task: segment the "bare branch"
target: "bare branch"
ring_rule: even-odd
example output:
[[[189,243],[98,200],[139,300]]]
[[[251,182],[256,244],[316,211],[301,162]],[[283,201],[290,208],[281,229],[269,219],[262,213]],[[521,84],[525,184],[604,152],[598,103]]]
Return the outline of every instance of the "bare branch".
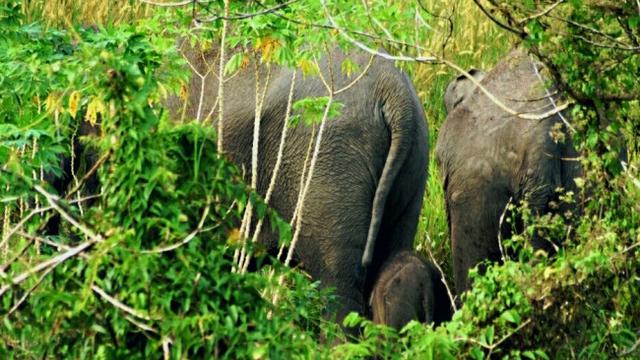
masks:
[[[23,272],[11,280],[11,284],[4,285],[0,290],[0,298],[13,285],[18,285],[25,281],[29,276],[42,271],[50,267],[55,267],[72,257],[73,257],[79,254],[95,244],[96,240],[90,240],[70,249],[64,253],[61,254],[42,262],[35,266]]]
[[[373,63],[373,61],[375,57],[375,55],[371,55],[370,59],[365,68],[353,81],[344,87],[334,92],[336,93],[333,94],[337,95],[343,92],[348,90],[353,86],[361,79],[364,77],[364,76],[368,71]]]
[[[252,154],[251,187],[257,191],[258,173],[259,142],[262,117],[262,111],[267,91],[271,77],[271,64],[267,64],[267,76],[262,88],[260,90],[260,66],[257,61],[254,62],[255,70],[255,101],[254,124],[253,133]],[[253,208],[252,206],[247,206],[245,210],[247,214],[245,218],[247,222],[244,228],[245,233],[241,232],[244,241],[249,238],[250,226]],[[252,254],[243,252],[244,256],[241,256],[238,264],[241,273],[246,273]],[[252,241],[258,240],[253,238]]]
[[[640,338],[638,338],[635,342],[634,344],[624,351],[618,354],[619,357],[624,357],[630,355],[636,351],[640,345]],[[640,0],[638,0],[639,4],[639,13],[640,11]]]
[[[444,273],[442,269],[436,260],[431,250],[431,244],[433,244],[430,237],[428,233],[426,233],[427,238],[428,242],[427,251],[430,259],[433,264],[437,269],[441,277],[441,281],[444,285],[446,289],[451,305],[455,313],[458,310],[456,305],[455,298],[446,280]]]
[[[558,106],[550,111],[539,114],[524,113],[516,111],[508,107],[500,100],[490,92],[475,78],[461,67],[450,61],[436,56],[424,57],[395,56],[377,51],[368,47],[347,34],[336,22],[329,12],[326,6],[326,0],[321,0],[327,17],[333,26],[338,30],[340,35],[357,47],[366,52],[389,60],[414,62],[423,63],[432,63],[441,62],[457,71],[468,79],[476,86],[496,105],[504,111],[511,115],[524,119],[531,120],[541,120],[554,115],[568,108],[573,102],[569,101],[564,104]]]
[[[29,240],[25,246],[11,259],[6,262],[0,266],[0,277],[5,278],[8,276],[5,272],[7,268],[8,269],[10,265],[22,256],[31,245],[39,240],[39,238],[31,237],[27,238]]]
[[[34,189],[46,198],[50,205],[66,220],[78,229],[87,236],[94,242],[98,242],[103,241],[102,236],[93,232],[93,231],[82,224],[65,211],[57,202],[57,196],[49,193],[37,184]]]
[[[454,63],[442,58],[442,62],[451,67],[463,75],[468,79],[476,86],[496,105],[509,114],[523,119],[532,120],[541,120],[557,114],[566,109],[574,103],[572,101],[568,101],[564,104],[560,105],[549,111],[539,114],[525,113],[516,111],[508,107],[484,87],[477,79]]]
[[[564,2],[564,0],[559,0],[542,11],[538,13],[534,14],[530,16],[517,21],[518,25],[521,25],[527,22],[544,16],[548,14],[556,8],[556,7]]]
[[[321,0],[322,5],[329,20],[332,25],[332,28],[338,30],[339,34],[352,44],[364,51],[370,54],[375,55],[388,60],[401,61],[418,62],[429,63],[438,62],[438,58],[434,56],[428,57],[420,57],[398,56],[394,56],[387,53],[380,52],[371,48],[364,44],[354,39],[348,32],[338,25],[334,18],[331,15],[326,5],[326,0]]]
[[[549,14],[548,16],[553,19],[561,21],[579,28],[599,36],[605,38],[610,41],[619,45],[622,49],[627,50],[637,50],[637,48],[631,46],[619,40],[612,36],[605,33],[604,32],[594,28],[577,22],[569,19]]]
[[[276,181],[281,165],[284,151],[284,147],[289,126],[289,122],[291,113],[297,72],[292,70],[291,86],[290,87],[285,118],[283,124],[276,162],[265,197],[265,204],[269,204],[273,192],[275,188]],[[259,219],[252,241],[256,242],[260,234],[264,219]],[[281,246],[278,256],[278,260],[283,249]]]
[[[55,242],[46,238],[47,237],[36,236],[38,235],[29,234],[23,231],[19,231],[18,233],[19,235],[28,239],[32,239],[48,245],[54,247],[58,251],[71,249],[71,247],[67,245]],[[80,253],[79,256],[85,259],[88,259],[88,256],[84,253]]]
[[[48,207],[34,209],[27,214],[27,216],[23,217],[15,226],[4,235],[2,240],[0,243],[0,247],[1,249],[15,233],[22,228],[23,225],[35,215],[40,214],[53,209],[54,208],[50,206],[46,206]]]
[[[104,290],[96,285],[92,285],[91,289],[99,295],[108,302],[124,312],[137,318],[142,319],[148,321],[158,320],[160,318],[153,318],[140,312],[121,302],[114,297],[105,292]]]
[[[148,0],[139,0],[143,3],[150,5],[161,7],[179,7],[187,5],[194,3],[198,3],[201,1],[195,0],[185,0],[178,2],[167,3],[159,2]]]
[[[209,213],[210,209],[211,202],[209,199],[206,204],[199,222],[196,228],[189,234],[180,242],[172,245],[151,250],[143,250],[142,253],[161,253],[171,251],[176,249],[186,244],[192,240],[196,236],[201,232],[205,221]],[[216,227],[220,226],[218,224]]]
[[[0,248],[19,230],[23,227],[26,222],[35,215],[43,213],[55,209],[51,206],[45,206],[47,207],[38,208],[34,209],[17,223],[15,226],[4,235],[2,240],[0,243]],[[90,195],[77,199],[69,201],[70,204],[79,203],[96,198],[101,197],[101,194],[96,194],[94,195]]]
[[[171,357],[170,352],[170,347],[169,347],[172,342],[170,338],[166,337],[165,336],[162,340],[163,356],[164,360],[170,360]]]
[[[260,16],[272,13],[287,7],[292,4],[297,2],[301,0],[292,0],[282,3],[273,7],[269,8],[253,13],[243,14],[239,14],[232,16],[213,16],[209,18],[203,19],[197,19],[197,21],[202,22],[211,22],[222,19],[227,20],[240,20]]]
[[[31,275],[42,271],[50,267],[54,267],[69,259],[79,254],[95,244],[95,243],[103,241],[102,235],[96,234],[71,216],[58,204],[55,196],[47,192],[37,184],[34,189],[45,197],[51,206],[58,211],[61,216],[81,231],[86,236],[90,239],[90,240],[70,249],[66,252],[42,262],[35,266],[23,272],[11,280],[12,285],[18,285],[26,280]],[[9,284],[0,288],[0,297],[12,286]]]
[[[508,201],[503,210],[499,219],[498,230],[498,242],[499,248],[501,255],[501,259],[504,263],[507,260],[502,243],[501,233],[503,222],[504,224],[504,218],[510,206],[513,199],[513,197],[510,197]]]
[[[9,316],[19,308],[33,292],[42,282],[47,275],[56,267],[52,266],[43,272],[43,273],[37,281],[29,290],[25,292],[21,298],[14,305],[8,312],[5,316],[5,318]]]
[[[218,123],[218,129],[217,149],[219,154],[223,154],[223,135],[224,101],[224,71],[226,60],[225,56],[226,38],[229,24],[227,19],[223,19],[222,31],[221,35],[219,55],[218,93],[219,100]],[[230,10],[230,0],[224,0],[224,16],[228,18]]]
[[[300,177],[299,188],[296,204],[291,218],[289,224],[293,228],[297,220],[297,217],[301,207],[302,191],[303,193],[304,186],[306,179],[308,166],[312,151],[315,137],[316,133],[316,128],[315,124],[312,124],[312,130],[307,149],[302,169],[302,173]],[[277,257],[280,260],[283,254],[285,246],[286,245],[282,244],[279,250]]]
[[[534,72],[538,78],[544,89],[547,97],[553,108],[557,109],[556,103],[548,88],[545,86],[544,81],[535,63],[533,58],[531,58],[532,62],[531,61]],[[561,111],[556,112],[560,118],[568,129],[573,133],[576,132],[575,128],[569,123],[563,115]]]
[[[533,319],[529,318],[521,324],[515,329],[507,334],[496,342],[491,345],[489,351],[487,358],[490,358],[493,351],[494,350],[505,341],[516,333],[518,332],[530,323]]]
[[[505,24],[499,20],[489,11],[480,3],[480,0],[473,0],[474,2],[485,15],[493,22],[500,27],[517,35],[522,38],[526,37],[527,35],[526,33],[518,29],[517,29]]]
[[[303,214],[306,196],[310,187],[310,185],[319,154],[322,137],[325,129],[330,109],[333,102],[333,94],[330,93],[320,125],[312,157],[310,162],[309,169],[304,189],[301,195],[300,204],[294,234],[285,261],[285,266],[289,266],[298,241],[301,229],[302,221],[301,221]]]

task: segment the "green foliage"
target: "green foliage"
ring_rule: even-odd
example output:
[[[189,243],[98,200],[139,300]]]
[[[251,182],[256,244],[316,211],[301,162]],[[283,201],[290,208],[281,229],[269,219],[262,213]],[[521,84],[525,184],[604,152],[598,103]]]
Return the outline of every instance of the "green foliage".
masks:
[[[451,322],[437,328],[413,322],[398,332],[352,314],[344,322],[359,335],[347,343],[337,325],[323,319],[332,295],[296,270],[287,269],[268,257],[259,244],[249,248],[259,269],[242,275],[234,271],[234,251],[239,248],[238,224],[248,202],[280,235],[280,242],[289,242],[291,228],[243,183],[238,171],[216,153],[214,130],[200,124],[173,124],[162,107],[165,96],[178,90],[188,75],[174,44],[177,36],[195,41],[204,51],[217,47],[222,30],[223,0],[157,11],[155,17],[127,25],[100,27],[97,31],[71,26],[65,32],[25,20],[41,11],[12,0],[0,5],[0,206],[3,227],[0,248],[0,358],[129,358],[156,357],[283,358],[361,358],[442,359],[499,357],[517,359],[638,357],[640,320],[639,295],[640,192],[638,146],[640,108],[638,97],[638,15],[635,2],[588,1],[490,2],[495,15],[549,66],[550,73],[573,106],[574,140],[582,151],[583,177],[579,180],[579,211],[571,216],[533,214],[524,203],[512,206],[523,218],[524,231],[502,241],[510,260],[473,272],[474,285]],[[511,45],[505,34],[494,29],[468,29],[469,19],[453,12],[453,40],[437,35],[428,24],[448,27],[444,9],[436,7],[427,12],[416,2],[330,2],[325,10],[320,1],[297,1],[277,9],[279,1],[230,2],[230,14],[234,17],[226,41],[229,48],[258,50],[255,55],[242,51],[229,58],[224,71],[230,78],[254,56],[260,62],[299,67],[306,76],[317,76],[316,60],[335,44],[353,50],[353,39],[373,49],[385,48],[392,54],[427,56],[436,52],[464,67],[489,68]],[[449,256],[446,221],[441,183],[432,159],[427,195],[419,229],[419,250],[429,247],[446,270]],[[431,67],[402,66],[419,80],[418,89],[429,114],[431,145],[446,114],[441,99],[453,71]],[[56,194],[50,180],[64,173],[62,158],[86,161],[72,156],[78,143],[102,161],[97,170],[102,189],[88,189],[88,184]],[[299,100],[294,107],[308,125],[322,120],[329,98]],[[530,242],[537,235],[562,245],[554,257],[532,250]],[[77,222],[54,234],[44,234],[48,221],[61,211]],[[360,73],[359,65],[344,60],[340,71],[350,76]],[[82,245],[86,250],[63,260],[58,256]],[[341,104],[331,103],[327,118],[339,116]],[[186,27],[194,15],[203,22],[197,31]],[[100,193],[91,207],[82,196],[93,191]],[[625,143],[629,156],[623,167],[618,158]],[[331,13],[342,32],[334,29],[325,12]],[[99,125],[99,131],[85,133],[84,125]],[[274,304],[271,296],[277,292],[282,299]],[[81,179],[91,164],[74,176]],[[560,194],[561,201],[573,201],[571,196]],[[44,196],[40,186],[57,198]],[[47,208],[53,202],[62,210]],[[456,1],[452,10],[465,5]],[[469,48],[458,45],[468,40]]]
[[[0,66],[3,70],[2,93],[16,94],[2,99],[2,155],[5,166],[0,174],[4,185],[2,195],[5,221],[23,216],[16,210],[30,202],[45,204],[52,201],[79,224],[56,236],[10,236],[10,250],[3,255],[1,302],[0,353],[2,358],[25,358],[51,356],[58,358],[141,358],[168,351],[171,357],[272,358],[293,354],[306,359],[316,352],[321,310],[329,297],[303,276],[274,263],[272,272],[234,273],[232,255],[238,244],[233,235],[244,205],[249,201],[264,209],[262,202],[242,181],[237,170],[216,154],[214,130],[197,124],[172,125],[159,103],[163,86],[176,86],[180,72],[164,73],[169,68],[182,68],[171,42],[141,33],[146,26],[66,33],[23,23],[15,9],[3,12],[3,49]],[[52,200],[36,194],[34,187],[40,183],[40,169],[59,175],[59,156],[69,156],[71,140],[84,121],[100,123],[99,133],[87,140],[99,156],[106,159],[98,171],[102,186],[98,205],[86,209],[66,199]],[[265,215],[286,241],[289,226],[269,209]],[[8,283],[38,264],[49,264],[14,286]],[[28,217],[25,229],[40,229],[49,217]],[[284,299],[274,306],[265,294],[266,289],[279,289]],[[88,250],[66,259],[57,256],[83,246]],[[338,331],[327,325],[324,336],[330,340]],[[278,277],[284,276],[289,286],[283,288]],[[261,255],[255,261],[268,260]]]
[[[330,105],[329,104],[330,98],[325,96],[323,97],[311,98],[307,98],[296,101],[293,105],[293,109],[299,112],[299,114],[292,116],[290,120],[290,126],[296,126],[300,121],[300,119],[304,119],[305,125],[310,126],[318,124],[323,120],[326,111],[326,120],[329,120],[339,116],[344,105],[344,104],[332,101]]]

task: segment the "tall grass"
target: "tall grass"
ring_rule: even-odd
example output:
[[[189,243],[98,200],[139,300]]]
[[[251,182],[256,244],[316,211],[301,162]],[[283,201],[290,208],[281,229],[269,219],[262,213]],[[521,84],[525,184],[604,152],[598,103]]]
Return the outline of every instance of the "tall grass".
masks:
[[[59,27],[68,27],[77,24],[89,25],[94,24],[114,24],[127,23],[149,15],[153,12],[153,7],[145,4],[138,0],[45,0],[43,1],[23,1],[22,6],[23,11],[28,21],[42,21],[47,25]]]
[[[446,58],[464,68],[478,68],[489,69],[506,53],[511,46],[509,37],[495,26],[476,6],[472,0],[453,0],[421,1],[434,16],[430,22],[433,26],[433,34],[422,46],[442,55],[443,43]],[[431,145],[428,183],[416,238],[416,248],[426,254],[429,248],[447,274],[450,274],[450,251],[442,181],[436,165],[434,151],[439,129],[446,116],[443,99],[444,92],[448,84],[457,74],[451,69],[443,65],[422,65],[413,72],[413,80],[425,108],[430,129],[429,139]],[[52,26],[69,26],[73,24],[113,24],[126,23],[151,14],[156,8],[145,4],[137,0],[48,0],[27,2],[23,4],[24,12],[30,20],[41,20]],[[453,23],[453,32],[448,34],[449,22],[443,19],[449,17]],[[415,0],[402,0],[413,4]]]

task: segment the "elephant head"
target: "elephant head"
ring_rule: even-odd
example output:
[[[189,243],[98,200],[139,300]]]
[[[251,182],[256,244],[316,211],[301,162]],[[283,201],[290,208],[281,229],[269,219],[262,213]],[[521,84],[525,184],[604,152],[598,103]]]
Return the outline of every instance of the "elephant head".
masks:
[[[446,89],[444,97],[446,109],[448,113],[450,112],[466,98],[476,87],[474,83],[465,75],[460,75],[452,81],[449,84]],[[468,73],[479,82],[484,78],[485,74],[486,73],[481,70],[473,68],[467,71]]]
[[[451,305],[439,272],[433,265],[423,260],[415,254],[409,251],[403,251],[394,255],[384,264],[375,284],[370,297],[370,304],[373,322],[388,325],[397,329],[401,329],[405,325],[412,320],[417,320],[422,322],[439,324],[444,321],[449,320],[451,316]]]

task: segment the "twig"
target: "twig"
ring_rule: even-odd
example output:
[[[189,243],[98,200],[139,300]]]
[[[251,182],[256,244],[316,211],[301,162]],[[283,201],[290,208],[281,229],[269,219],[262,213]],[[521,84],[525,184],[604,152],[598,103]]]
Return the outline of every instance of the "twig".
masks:
[[[517,35],[522,38],[526,37],[528,35],[523,31],[519,30],[507,25],[500,21],[492,14],[481,4],[479,0],[473,0],[474,2],[487,17],[493,22],[500,27]]]
[[[638,242],[634,244],[629,246],[630,247],[626,247],[622,252],[623,254],[628,252],[640,246],[640,242]]]
[[[4,235],[2,240],[0,243],[0,248],[2,248],[9,239],[20,229],[21,229],[24,224],[35,215],[48,211],[53,209],[53,207],[49,206],[48,207],[38,208],[32,210],[23,218],[10,230]]]
[[[104,240],[101,235],[95,233],[90,229],[85,226],[66,212],[57,202],[57,197],[49,193],[37,184],[34,189],[46,198],[50,205],[52,207],[66,220],[78,229],[87,236],[94,242],[99,242]]]
[[[125,315],[125,319],[144,331],[147,331],[155,334],[159,334],[159,331],[152,327],[146,324],[139,322],[132,317],[128,315]]]
[[[275,187],[277,177],[280,170],[284,152],[284,148],[288,131],[290,118],[292,107],[295,85],[297,71],[292,71],[291,85],[290,87],[285,118],[283,124],[282,132],[275,165],[265,197],[265,204],[268,205]],[[260,234],[264,219],[259,219],[252,241],[256,242]],[[281,246],[278,256],[278,260],[283,248]]]
[[[334,92],[336,93],[333,94],[337,95],[343,92],[348,90],[353,86],[360,80],[361,80],[368,71],[373,63],[373,61],[375,57],[375,55],[371,55],[370,59],[365,68],[352,82],[340,89]]]
[[[534,72],[542,85],[544,89],[548,99],[554,109],[557,109],[557,105],[553,97],[550,93],[548,88],[545,86],[544,81],[534,61],[533,57],[530,57],[532,61],[531,62]],[[562,121],[572,133],[576,132],[575,128],[569,123],[563,115],[561,111],[556,112]]]
[[[209,18],[205,19],[196,19],[200,22],[211,22],[222,19],[225,20],[240,20],[255,17],[272,13],[282,9],[296,2],[301,0],[291,0],[284,3],[282,3],[271,8],[269,8],[253,13],[244,14],[240,14],[233,16],[213,16]]]
[[[633,353],[637,350],[640,345],[640,338],[638,338],[634,344],[626,350],[621,353],[617,356],[622,357],[629,355]],[[639,6],[640,8],[640,5]]]
[[[136,310],[121,302],[112,296],[108,294],[101,288],[94,284],[90,288],[108,302],[124,312],[137,318],[142,319],[148,321],[158,320],[158,318],[152,318]]]
[[[212,201],[208,200],[203,211],[202,215],[196,228],[181,241],[175,244],[164,247],[159,248],[150,250],[144,250],[140,252],[144,253],[148,254],[153,253],[161,253],[171,251],[176,249],[188,243],[197,235],[201,232],[205,221],[209,213],[210,209],[211,202]],[[218,224],[216,227],[220,226]]]
[[[476,86],[496,105],[501,109],[509,114],[523,119],[532,120],[541,120],[554,115],[568,108],[573,102],[569,101],[561,105],[550,111],[540,114],[523,113],[514,110],[508,107],[500,100],[485,88],[479,81],[466,71],[454,63],[445,59],[434,56],[426,57],[395,56],[377,51],[356,40],[352,37],[348,35],[346,31],[338,26],[335,20],[330,14],[326,5],[326,0],[321,0],[326,14],[329,20],[344,38],[355,46],[366,52],[383,58],[388,60],[425,63],[433,63],[440,62],[452,68],[467,78]]]
[[[427,239],[429,244],[430,245],[426,247],[431,261],[437,269],[441,276],[441,281],[444,285],[446,289],[451,305],[454,311],[454,313],[458,311],[456,304],[455,299],[449,286],[447,281],[446,281],[444,273],[442,269],[439,265],[431,251],[431,246],[432,242],[430,237],[428,233],[426,233]]]
[[[18,234],[23,237],[30,239],[33,239],[50,246],[54,247],[58,251],[71,249],[71,247],[67,245],[58,243],[50,240],[45,237],[29,234],[23,231],[19,231]],[[89,259],[87,255],[83,253],[79,253],[81,254],[77,255],[85,259]]]
[[[489,353],[486,358],[490,358],[491,355],[493,351],[494,350],[501,344],[516,333],[518,332],[532,321],[531,317],[530,319],[528,319],[512,331],[494,343],[489,347]]]
[[[549,111],[539,114],[525,113],[516,111],[508,107],[501,101],[484,87],[477,79],[457,65],[447,60],[442,59],[442,62],[454,69],[466,77],[496,105],[504,111],[519,118],[529,120],[542,120],[559,113],[563,111],[573,104],[573,102],[569,101]]]
[[[479,341],[473,338],[456,338],[455,341],[463,341],[472,343],[480,346],[490,351],[486,358],[488,359],[496,348],[505,341],[523,328],[530,323],[531,323],[532,319],[528,319],[521,324],[512,331],[507,334],[496,342],[490,345]]]
[[[131,314],[139,318],[147,320],[151,320],[151,318],[144,315],[131,308],[109,295],[99,287],[93,284],[92,289],[106,300],[118,308],[129,314]],[[18,308],[43,280],[45,276],[53,270],[57,264],[54,264],[45,270],[35,285],[26,293],[23,296],[6,315],[7,317]],[[26,237],[33,239],[37,239],[41,242],[57,248],[58,249],[72,250],[69,246],[63,244],[59,244],[44,238],[20,232],[20,235]],[[139,323],[129,316],[125,316],[126,319],[141,329],[155,333],[159,332],[146,324]],[[79,253],[80,256],[86,259],[89,257],[85,254]]]
[[[33,210],[19,222],[9,231],[3,236],[2,242],[0,242],[0,248],[20,229],[21,229],[24,224],[32,217],[37,214],[43,213],[50,210],[54,209],[53,206],[45,206],[47,207],[37,208]],[[94,195],[90,195],[80,198],[69,201],[70,204],[79,203],[92,199],[97,198],[102,196],[102,194],[96,194]]]
[[[169,360],[170,358],[170,349],[169,347],[171,343],[172,342],[170,338],[166,337],[165,336],[162,340],[162,344],[164,360]]]
[[[302,173],[300,177],[299,188],[297,199],[292,216],[290,220],[289,225],[293,228],[297,220],[298,213],[300,209],[300,205],[306,177],[308,166],[312,151],[315,138],[316,129],[315,124],[313,124],[311,134],[307,148],[302,168]],[[282,244],[277,255],[277,259],[280,260],[283,254],[285,246],[286,245]]]
[[[506,257],[502,243],[501,233],[502,231],[502,227],[504,220],[504,218],[508,209],[511,204],[513,197],[510,197],[502,212],[502,213],[499,219],[498,232],[497,236],[498,240],[499,250],[500,250],[502,262],[505,262],[507,257]]]
[[[59,212],[61,216],[85,234],[90,240],[70,249],[66,252],[42,262],[35,266],[23,272],[11,280],[11,284],[4,285],[0,290],[0,297],[13,285],[18,285],[26,280],[31,275],[39,272],[51,267],[55,267],[70,258],[77,255],[95,244],[95,243],[103,241],[102,236],[96,234],[85,226],[81,224],[59,206],[55,196],[47,192],[37,184],[34,189],[45,197],[51,206]]]
[[[267,91],[271,77],[271,65],[267,63],[267,76],[262,89],[260,89],[260,66],[257,61],[254,62],[255,70],[255,105],[254,118],[253,137],[251,157],[251,187],[257,191],[258,175],[259,140],[262,117],[262,111]],[[244,228],[244,233],[240,233],[245,242],[249,238],[249,234],[251,229],[251,225],[253,206],[247,206],[246,211],[248,213],[246,217],[247,224]],[[238,263],[238,267],[241,273],[246,272],[252,255],[251,252],[247,252],[243,251]],[[252,241],[256,240],[255,237]],[[243,243],[243,249],[245,247]]]
[[[199,1],[197,0],[184,0],[179,2],[167,3],[157,2],[149,0],[139,0],[143,3],[150,5],[161,7],[179,7],[191,4],[192,3],[199,3]]]
[[[31,245],[39,239],[35,238],[28,238],[29,240],[27,244],[11,259],[9,260],[5,263],[0,266],[0,277],[5,278],[6,278],[6,274],[5,272],[8,267],[15,261],[22,256]]]
[[[219,59],[218,89],[219,104],[218,119],[217,150],[219,154],[223,154],[223,118],[224,112],[224,71],[226,60],[225,56],[226,38],[228,27],[228,20],[223,19],[221,38],[220,42]],[[230,9],[230,0],[224,0],[224,16],[228,18]]]
[[[19,308],[33,292],[42,282],[47,275],[56,267],[52,266],[43,272],[43,273],[34,285],[27,291],[9,311],[5,316],[5,318],[9,316]]]
[[[548,14],[559,5],[564,2],[564,0],[560,0],[555,3],[551,5],[544,10],[538,13],[522,19],[518,21],[517,20],[518,25],[521,25],[527,22],[544,16]]]
[[[297,217],[295,230],[285,261],[285,266],[289,266],[298,241],[302,224],[301,218],[302,219],[306,197],[309,190],[311,181],[319,155],[321,142],[331,106],[333,102],[333,94],[330,93],[320,125],[313,152],[310,163],[305,185],[300,200],[300,205]]]
[[[302,21],[282,15],[277,12],[274,12],[273,15],[278,17],[289,22],[307,27],[330,30],[341,30],[333,26],[323,23],[315,23]],[[354,30],[344,29],[342,30],[352,34],[357,35],[376,41],[382,41],[387,39],[375,35],[360,31]],[[418,44],[413,44],[402,41],[396,40],[387,40],[391,43],[395,45],[407,47],[411,47],[417,50],[426,50]],[[266,6],[257,0],[253,0],[261,7],[266,8]]]
[[[25,281],[31,275],[39,272],[51,267],[55,267],[72,257],[73,257],[84,251],[95,244],[98,241],[90,240],[75,247],[71,248],[66,252],[42,262],[35,266],[23,272],[11,280],[11,284],[4,285],[0,290],[0,298],[13,285],[18,285]]]
[[[380,57],[388,60],[401,61],[405,61],[429,63],[433,63],[438,61],[438,58],[434,56],[426,57],[395,56],[375,50],[360,42],[356,40],[348,34],[348,32],[338,25],[334,18],[331,15],[326,5],[326,0],[321,0],[321,4],[322,4],[326,14],[333,28],[337,30],[341,36],[345,37],[344,38],[355,46],[366,52]]]

